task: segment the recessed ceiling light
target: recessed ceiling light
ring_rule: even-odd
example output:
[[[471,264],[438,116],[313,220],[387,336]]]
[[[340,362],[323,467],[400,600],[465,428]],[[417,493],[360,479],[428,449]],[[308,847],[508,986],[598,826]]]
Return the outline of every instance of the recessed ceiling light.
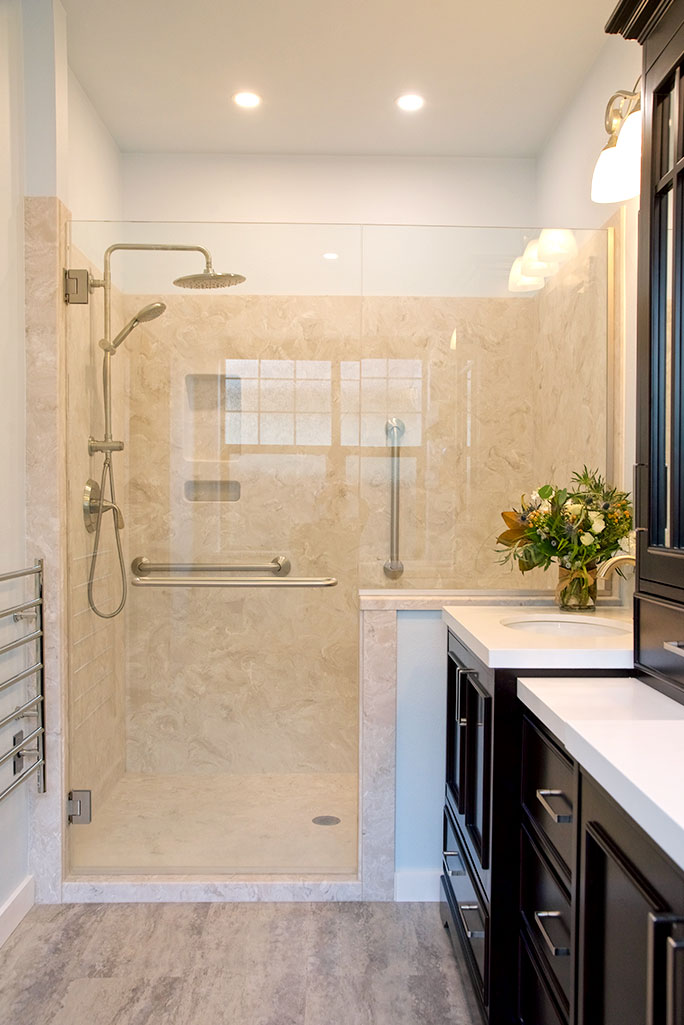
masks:
[[[335,252],[327,252],[322,255],[324,259],[333,261],[338,259],[339,254]]]
[[[233,97],[234,104],[244,108],[253,108],[258,106],[262,103],[261,98],[258,94],[251,92],[246,91],[236,93]]]
[[[406,94],[397,98],[396,103],[401,110],[408,112],[414,112],[420,110],[424,105],[425,101],[423,97],[417,94]]]

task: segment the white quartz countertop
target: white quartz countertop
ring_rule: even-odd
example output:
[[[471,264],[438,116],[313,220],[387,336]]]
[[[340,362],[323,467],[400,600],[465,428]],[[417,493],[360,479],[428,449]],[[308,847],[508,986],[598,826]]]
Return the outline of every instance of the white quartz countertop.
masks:
[[[598,782],[680,867],[684,868],[684,707],[638,680],[631,678],[530,678],[520,677],[517,686],[518,697],[564,745],[570,755]]]
[[[464,644],[486,665],[493,668],[564,669],[631,669],[633,665],[633,639],[631,610],[610,607],[578,614],[560,613],[553,607],[531,609],[520,606],[514,609],[495,605],[479,607],[446,605],[442,612],[443,619]],[[547,618],[556,616],[580,623],[594,624],[599,630],[602,623],[622,627],[620,631],[599,632],[594,636],[567,636],[554,632]],[[525,629],[514,629],[506,622],[527,617],[531,620]]]

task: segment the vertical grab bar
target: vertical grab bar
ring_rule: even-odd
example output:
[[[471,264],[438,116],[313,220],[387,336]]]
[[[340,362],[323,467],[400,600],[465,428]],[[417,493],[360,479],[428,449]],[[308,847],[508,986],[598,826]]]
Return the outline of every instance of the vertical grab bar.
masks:
[[[399,418],[393,417],[386,422],[385,430],[390,450],[390,554],[383,567],[385,575],[391,579],[399,579],[405,568],[399,558],[399,549],[400,457],[400,440],[405,431],[405,425]]]

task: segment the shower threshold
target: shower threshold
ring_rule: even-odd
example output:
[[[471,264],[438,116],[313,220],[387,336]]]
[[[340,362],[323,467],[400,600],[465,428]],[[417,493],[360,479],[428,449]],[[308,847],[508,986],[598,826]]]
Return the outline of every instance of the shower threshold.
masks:
[[[214,774],[208,775],[126,774],[113,785],[106,797],[95,801],[92,824],[70,828],[70,878],[96,875],[102,877],[188,875],[261,878],[267,877],[349,879],[356,877],[358,852],[358,780],[355,774],[299,773],[295,774]],[[321,828],[311,820],[331,814],[341,820],[334,828]]]

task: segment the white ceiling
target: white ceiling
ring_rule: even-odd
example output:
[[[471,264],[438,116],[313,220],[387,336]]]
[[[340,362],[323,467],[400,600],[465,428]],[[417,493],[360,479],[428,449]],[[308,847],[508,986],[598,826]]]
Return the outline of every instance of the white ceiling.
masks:
[[[604,43],[603,27],[617,0],[362,0],[131,0],[61,0],[68,14],[69,63],[122,151],[469,156],[535,156],[552,130],[561,110],[576,89]],[[426,107],[410,116],[395,109],[393,99],[408,90],[426,96]],[[263,107],[253,111],[239,111],[231,102],[232,94],[245,88],[263,95]]]

